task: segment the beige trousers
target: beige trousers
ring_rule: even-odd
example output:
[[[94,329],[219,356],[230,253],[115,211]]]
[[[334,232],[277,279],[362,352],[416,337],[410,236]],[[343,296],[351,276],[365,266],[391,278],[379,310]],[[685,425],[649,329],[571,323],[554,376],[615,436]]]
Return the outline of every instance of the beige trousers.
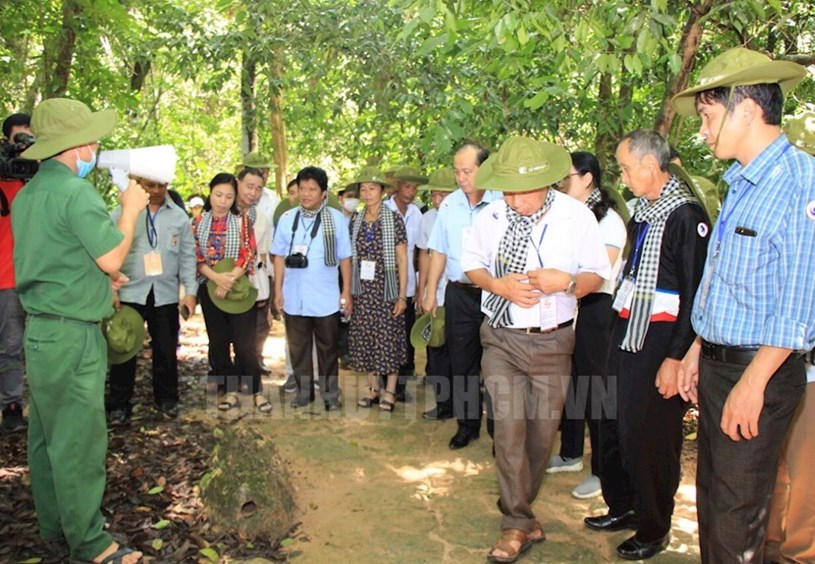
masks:
[[[484,351],[481,364],[486,387],[492,399],[495,422],[494,442],[502,513],[502,529],[513,528],[531,532],[536,518],[531,507],[539,491],[559,425],[571,372],[571,356],[574,346],[574,331],[570,326],[547,334],[527,334],[520,330],[490,328],[485,320],[481,327],[481,341]]]
[[[794,416],[793,423],[782,450],[779,462],[778,474],[772,500],[765,546],[765,561],[809,563],[815,562],[815,479],[812,473],[815,462],[815,382],[807,384],[805,396]]]

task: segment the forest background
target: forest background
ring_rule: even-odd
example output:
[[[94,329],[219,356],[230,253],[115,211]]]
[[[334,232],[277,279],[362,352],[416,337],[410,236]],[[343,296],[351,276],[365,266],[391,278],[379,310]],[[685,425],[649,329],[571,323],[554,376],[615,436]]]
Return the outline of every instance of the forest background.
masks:
[[[607,169],[606,186],[617,186],[613,151],[621,134],[638,127],[653,127],[663,132],[678,149],[691,173],[717,180],[728,165],[715,160],[696,136],[699,119],[677,117],[667,103],[709,59],[730,47],[743,46],[809,66],[810,74],[786,101],[785,116],[815,105],[815,4],[810,0],[423,0],[7,0],[0,3],[0,105],[3,114],[30,110],[45,97],[65,96],[81,100],[95,109],[116,108],[120,124],[104,143],[104,148],[130,148],[168,143],[175,145],[180,161],[173,187],[186,197],[203,191],[216,172],[234,170],[246,152],[258,150],[274,159],[277,191],[301,167],[312,163],[326,168],[334,186],[365,164],[416,164],[428,172],[451,164],[451,150],[464,139],[473,139],[495,148],[511,133],[559,142],[570,150],[594,151]],[[99,174],[97,185],[110,197],[110,183]]]

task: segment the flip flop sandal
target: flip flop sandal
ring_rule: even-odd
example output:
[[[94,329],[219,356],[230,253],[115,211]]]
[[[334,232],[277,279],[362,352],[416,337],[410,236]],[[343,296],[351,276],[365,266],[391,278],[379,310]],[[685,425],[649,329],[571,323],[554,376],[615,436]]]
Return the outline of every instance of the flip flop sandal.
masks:
[[[263,395],[258,393],[254,397],[254,401],[256,409],[262,413],[271,413],[273,406]]]
[[[221,411],[228,411],[240,407],[240,401],[238,397],[233,393],[228,393],[224,398],[218,405],[218,409]]]
[[[528,538],[528,533],[522,530],[509,528],[502,531],[502,537],[492,548],[487,558],[490,562],[507,563],[511,563],[515,561],[536,542]],[[520,547],[516,551],[510,543],[514,541],[520,542]],[[493,554],[497,550],[504,552],[507,556],[500,556]]]

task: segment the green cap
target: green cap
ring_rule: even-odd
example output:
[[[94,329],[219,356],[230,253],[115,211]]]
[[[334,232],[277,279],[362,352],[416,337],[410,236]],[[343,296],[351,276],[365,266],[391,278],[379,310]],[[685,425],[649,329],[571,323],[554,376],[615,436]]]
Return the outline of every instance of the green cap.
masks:
[[[815,112],[810,110],[805,110],[800,114],[788,120],[785,125],[784,129],[789,141],[797,147],[815,157]]]
[[[351,183],[347,184],[346,187],[347,188],[355,185],[358,190],[361,183],[377,183],[384,187],[392,186],[390,182],[386,181],[385,177],[378,167],[374,166],[370,166],[362,169],[356,176]]]
[[[409,166],[402,166],[395,171],[394,178],[395,180],[419,185],[428,182],[428,177],[421,174],[417,168]]]
[[[506,140],[495,154],[491,156],[479,167],[476,177],[476,185],[478,189],[506,192],[521,192],[545,188],[567,176],[571,165],[571,157],[567,150],[555,144],[538,141],[528,137],[514,136]]]
[[[258,291],[245,274],[235,280],[231,290],[227,294],[225,298],[221,299],[216,296],[217,285],[211,280],[207,280],[207,290],[209,295],[215,306],[227,313],[236,314],[243,313],[252,308],[257,300]],[[225,258],[215,264],[212,268],[215,272],[222,273],[228,272],[234,269],[235,265],[235,260],[231,258]]]
[[[145,332],[144,321],[140,314],[132,307],[123,305],[113,316],[102,322],[102,330],[108,344],[108,362],[112,365],[121,364],[133,358],[142,348]]]
[[[245,167],[262,169],[265,168],[274,168],[275,166],[273,161],[260,153],[256,151],[248,153],[245,155],[241,164]]]
[[[37,106],[32,113],[31,128],[38,141],[21,154],[21,158],[39,160],[51,157],[71,148],[85,145],[96,142],[110,133],[116,124],[116,114],[112,109],[93,112],[82,102],[64,98],[53,98],[44,101]]]
[[[426,184],[421,186],[421,190],[451,192],[457,190],[457,185],[454,170],[450,167],[446,167],[433,172],[430,176]]]
[[[439,347],[444,345],[446,341],[445,334],[445,314],[444,307],[438,307],[434,318],[430,312],[425,313],[417,319],[411,329],[410,338],[412,346],[416,349],[424,349],[428,346],[435,347]]]
[[[728,50],[711,60],[700,72],[696,85],[680,92],[673,97],[671,103],[678,114],[689,116],[696,115],[696,93],[724,86],[739,86],[761,84],[779,84],[784,95],[806,76],[806,68],[791,61],[774,61],[764,54],[741,47]]]

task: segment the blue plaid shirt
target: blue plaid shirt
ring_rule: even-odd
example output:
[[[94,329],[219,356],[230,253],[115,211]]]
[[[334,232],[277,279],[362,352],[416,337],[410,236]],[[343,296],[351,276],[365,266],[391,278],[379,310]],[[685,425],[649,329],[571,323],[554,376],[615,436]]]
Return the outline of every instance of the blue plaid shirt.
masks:
[[[724,176],[729,190],[711,238],[702,282],[696,295],[692,315],[692,323],[696,333],[709,342],[730,346],[772,346],[797,350],[810,350],[815,344],[815,159],[794,147],[783,134],[745,167],[735,162]]]

